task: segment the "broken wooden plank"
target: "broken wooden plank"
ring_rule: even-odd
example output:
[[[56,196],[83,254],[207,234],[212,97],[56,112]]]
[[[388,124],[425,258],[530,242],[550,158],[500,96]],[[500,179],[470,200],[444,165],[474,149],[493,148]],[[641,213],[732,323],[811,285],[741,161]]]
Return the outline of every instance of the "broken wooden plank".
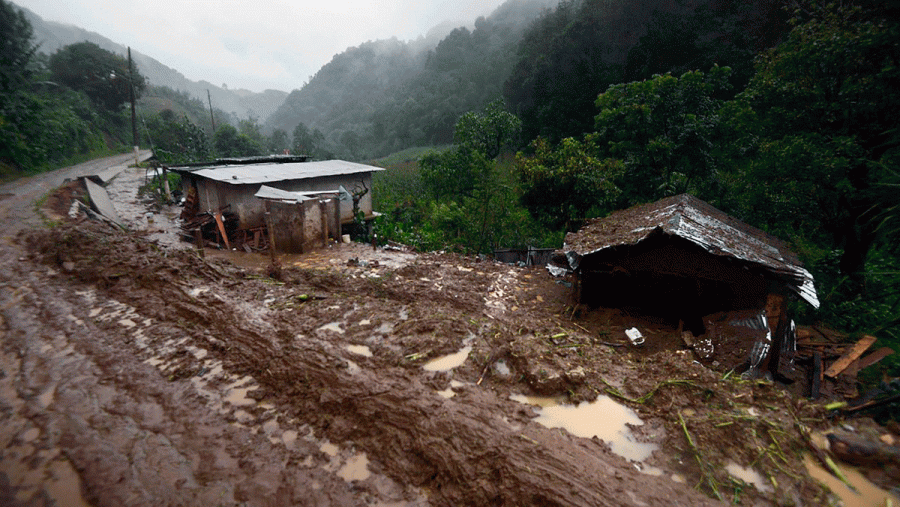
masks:
[[[219,231],[223,238],[225,244],[228,250],[231,249],[229,240],[222,219],[222,212],[220,211],[215,214],[215,218]]]
[[[875,364],[883,359],[888,356],[894,353],[894,350],[889,347],[883,347],[860,359],[859,369],[864,369]]]
[[[865,335],[826,370],[824,375],[833,378],[845,370],[850,364],[861,356],[876,340],[875,336]]]

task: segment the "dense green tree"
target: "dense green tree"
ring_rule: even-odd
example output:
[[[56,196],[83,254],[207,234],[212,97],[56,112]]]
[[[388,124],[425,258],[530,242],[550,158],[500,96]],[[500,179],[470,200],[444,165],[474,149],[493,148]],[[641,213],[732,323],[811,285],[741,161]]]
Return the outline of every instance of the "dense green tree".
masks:
[[[219,157],[239,157],[258,156],[263,154],[263,149],[260,144],[246,135],[239,132],[234,126],[226,124],[218,128],[213,139],[213,146],[216,153]]]
[[[281,129],[275,129],[272,134],[268,139],[268,152],[276,154],[280,154],[285,150],[290,149],[290,142],[286,132]]]
[[[263,134],[262,135],[261,127],[258,122],[258,118],[251,114],[248,118],[240,120],[237,125],[238,132],[242,135],[251,140],[254,144],[259,146],[259,151],[262,152],[268,146],[268,142]]]
[[[541,137],[531,143],[532,155],[518,154],[516,161],[523,190],[522,202],[536,220],[552,230],[576,231],[584,219],[601,215],[613,207],[621,192],[615,183],[625,172],[624,163],[615,159],[598,157],[597,134],[589,134],[583,142],[573,138],[565,138],[555,147]]]
[[[185,115],[179,120],[171,110],[166,109],[146,121],[146,128],[156,156],[161,162],[169,164],[177,164],[203,161],[210,159],[210,146],[205,132],[194,124]]]
[[[332,157],[325,147],[326,142],[323,134],[317,129],[310,130],[304,123],[298,123],[294,129],[292,135],[292,143],[291,145],[292,153],[299,155],[307,155],[319,159],[327,159]]]
[[[75,90],[84,92],[95,104],[109,111],[116,111],[125,103],[129,101],[132,86],[137,99],[146,87],[145,80],[136,69],[129,69],[127,60],[90,42],[83,42],[70,45],[62,48],[50,57],[49,67],[54,80]]]
[[[0,0],[0,88],[0,174],[37,170],[62,161],[73,155],[103,149],[104,143],[97,125],[103,123],[83,95],[69,90],[48,88],[47,84],[38,82],[43,71],[43,62],[35,53],[36,46],[32,40],[33,30],[22,11],[5,0]]]
[[[753,61],[756,54],[778,44],[790,30],[788,23],[789,15],[778,1],[772,0],[718,0],[714,2],[702,2],[698,5],[680,4],[680,8],[670,11],[656,10],[647,23],[646,32],[635,46],[629,50],[623,78],[628,82],[648,79],[657,74],[671,73],[676,76],[694,70],[705,70],[717,65],[731,67],[732,96],[744,88],[755,71]]]
[[[733,179],[741,186],[747,216],[791,235],[801,232],[819,244],[829,239],[832,247],[841,249],[840,271],[861,285],[865,262],[872,247],[880,241],[898,243],[897,229],[883,226],[896,210],[896,191],[886,185],[895,180],[900,149],[900,29],[897,16],[878,5],[867,7],[808,4],[798,12],[798,24],[783,44],[761,56],[759,70],[744,93],[723,111],[740,134],[729,143],[736,151],[732,158],[738,171]]]
[[[0,102],[0,107],[4,107],[8,101],[12,99],[11,95],[26,88],[34,71],[33,62],[37,47],[33,40],[33,28],[25,16],[24,12],[5,0],[0,0]]]
[[[422,181],[436,199],[448,196],[471,197],[477,188],[489,186],[493,162],[505,147],[509,146],[517,139],[521,123],[517,117],[505,111],[502,100],[495,100],[480,111],[473,111],[463,114],[456,123],[454,137],[456,143],[453,147],[442,152],[433,152],[426,155],[420,160],[420,166]]]
[[[482,153],[470,146],[456,146],[441,152],[432,152],[425,155],[420,159],[419,165],[423,184],[430,192],[434,199],[439,200],[446,197],[454,197],[471,196],[480,179],[484,178],[490,171],[491,161]]]
[[[717,189],[717,169],[720,163],[717,153],[717,137],[720,120],[719,112],[722,102],[714,97],[729,88],[730,68],[714,67],[708,72],[686,72],[678,78],[669,74],[656,76],[651,79],[612,86],[597,98],[596,134],[597,158],[616,158],[624,163],[625,173],[616,183],[622,191],[619,205],[623,207],[689,191],[708,200]]]
[[[521,121],[514,115],[506,111],[503,101],[499,99],[488,104],[482,111],[465,113],[457,122],[454,133],[454,140],[457,145],[468,146],[484,155],[489,160],[495,159],[505,147],[515,146],[521,129]]]

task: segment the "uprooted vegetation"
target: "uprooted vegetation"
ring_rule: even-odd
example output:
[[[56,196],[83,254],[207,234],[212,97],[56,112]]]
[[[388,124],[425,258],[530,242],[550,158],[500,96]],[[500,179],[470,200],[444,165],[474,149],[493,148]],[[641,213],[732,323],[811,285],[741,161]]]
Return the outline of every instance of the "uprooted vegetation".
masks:
[[[808,432],[830,428],[826,410],[767,381],[746,381],[733,374],[702,367],[687,349],[638,350],[625,345],[624,330],[637,321],[650,340],[677,342],[677,330],[614,310],[572,311],[570,290],[538,269],[522,269],[460,256],[425,254],[396,269],[342,264],[301,269],[285,266],[278,281],[222,261],[205,261],[190,251],[163,250],[132,233],[115,232],[98,224],[86,222],[28,234],[24,239],[36,259],[61,271],[72,284],[92,286],[154,320],[158,337],[186,335],[188,341],[160,356],[161,374],[171,382],[185,382],[204,373],[204,364],[184,348],[201,348],[237,375],[251,375],[258,385],[248,396],[277,406],[279,421],[294,420],[310,425],[321,437],[365,451],[381,472],[398,483],[418,488],[434,504],[620,504],[634,495],[649,503],[701,503],[712,498],[749,505],[763,499],[778,505],[820,505],[828,502],[826,490],[809,476],[803,461],[810,448]],[[659,448],[642,464],[630,464],[613,453],[604,441],[583,439],[533,423],[535,408],[509,400],[515,394],[557,396],[572,404],[609,396],[633,409],[645,423],[631,428],[638,441],[655,443]],[[429,360],[468,346],[472,347],[467,360],[453,371],[430,373],[421,368]],[[764,482],[753,486],[729,473],[729,465],[757,471]],[[371,357],[348,353],[352,345],[369,347]],[[453,399],[437,396],[452,381]],[[257,406],[250,413],[267,418]]]

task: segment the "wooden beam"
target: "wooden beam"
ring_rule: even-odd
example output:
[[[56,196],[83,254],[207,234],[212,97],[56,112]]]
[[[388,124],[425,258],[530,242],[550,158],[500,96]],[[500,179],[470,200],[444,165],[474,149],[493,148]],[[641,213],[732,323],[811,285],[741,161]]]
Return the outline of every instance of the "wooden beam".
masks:
[[[860,359],[859,369],[864,369],[875,364],[883,359],[888,356],[893,354],[894,350],[889,347],[882,347],[874,352]]]
[[[219,230],[222,236],[226,246],[228,250],[231,250],[230,244],[224,225],[222,218],[222,212],[220,211],[215,213],[215,219]]]
[[[829,377],[834,378],[842,372],[863,354],[867,349],[873,345],[876,340],[875,336],[865,335],[826,370],[824,375]]]

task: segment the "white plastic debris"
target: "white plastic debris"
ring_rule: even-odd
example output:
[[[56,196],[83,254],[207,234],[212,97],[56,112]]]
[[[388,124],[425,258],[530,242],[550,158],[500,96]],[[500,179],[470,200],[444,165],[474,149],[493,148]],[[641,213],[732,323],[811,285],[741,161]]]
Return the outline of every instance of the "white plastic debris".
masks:
[[[567,268],[551,265],[553,264],[547,264],[546,267],[551,276],[558,277],[565,276],[568,272]]]
[[[644,338],[640,332],[636,327],[628,329],[624,332],[634,346],[640,346],[644,344]]]

